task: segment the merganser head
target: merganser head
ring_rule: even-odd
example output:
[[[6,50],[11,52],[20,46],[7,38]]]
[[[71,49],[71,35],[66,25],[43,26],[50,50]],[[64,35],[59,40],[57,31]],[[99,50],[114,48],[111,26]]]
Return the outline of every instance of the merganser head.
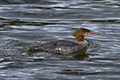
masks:
[[[89,29],[84,28],[80,28],[74,33],[73,34],[73,35],[77,41],[78,43],[84,41],[85,40],[84,37],[86,35],[99,35],[99,33],[94,33],[89,30]]]

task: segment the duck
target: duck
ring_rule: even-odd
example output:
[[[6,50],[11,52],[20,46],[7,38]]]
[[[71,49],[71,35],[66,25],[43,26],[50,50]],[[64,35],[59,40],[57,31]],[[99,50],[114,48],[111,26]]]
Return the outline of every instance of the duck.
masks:
[[[87,35],[99,35],[99,33],[95,33],[90,31],[89,29],[84,28],[80,28],[76,30],[72,35],[74,37],[75,37],[76,42],[64,40],[58,40],[46,43],[36,46],[30,47],[28,50],[28,51],[33,52],[39,51],[42,52],[56,53],[59,54],[69,54],[74,53],[84,48],[88,43],[85,39],[84,36]]]

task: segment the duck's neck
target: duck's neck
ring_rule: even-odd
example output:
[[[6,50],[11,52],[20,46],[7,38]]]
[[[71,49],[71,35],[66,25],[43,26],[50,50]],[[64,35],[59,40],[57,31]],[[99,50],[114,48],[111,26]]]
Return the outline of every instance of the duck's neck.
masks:
[[[89,43],[84,39],[84,35],[78,34],[77,33],[79,32],[75,32],[73,35],[75,38],[77,42],[78,43],[83,45],[87,45]]]
[[[83,35],[77,35],[75,38],[78,43],[84,41],[85,40]]]

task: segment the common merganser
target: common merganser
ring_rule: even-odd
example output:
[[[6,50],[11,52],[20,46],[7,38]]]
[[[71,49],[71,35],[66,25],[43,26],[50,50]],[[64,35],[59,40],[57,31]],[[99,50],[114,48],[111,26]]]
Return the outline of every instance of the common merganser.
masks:
[[[90,29],[83,28],[79,28],[76,32],[72,34],[75,38],[77,42],[76,43],[71,41],[61,40],[51,42],[39,45],[40,46],[36,46],[29,48],[29,51],[36,52],[36,51],[45,52],[55,53],[68,54],[73,53],[84,48],[88,43],[84,38],[85,35],[99,35],[99,33],[94,33],[89,30]]]

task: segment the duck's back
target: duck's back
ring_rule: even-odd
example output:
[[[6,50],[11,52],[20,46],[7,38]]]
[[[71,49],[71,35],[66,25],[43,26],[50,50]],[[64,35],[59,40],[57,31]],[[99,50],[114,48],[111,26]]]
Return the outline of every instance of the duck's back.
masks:
[[[30,48],[29,50],[33,50],[42,51],[54,53],[68,54],[69,54],[77,51],[83,48],[84,47],[86,47],[81,44],[75,43],[70,41],[62,40],[57,40],[59,41],[55,41],[43,44],[39,46],[35,46]]]

